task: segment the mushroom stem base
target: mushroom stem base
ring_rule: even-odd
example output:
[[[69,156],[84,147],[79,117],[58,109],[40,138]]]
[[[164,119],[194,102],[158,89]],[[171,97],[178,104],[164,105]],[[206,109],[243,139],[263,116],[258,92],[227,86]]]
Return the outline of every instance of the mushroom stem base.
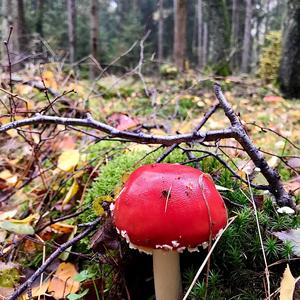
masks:
[[[181,281],[180,266],[179,253],[175,251],[153,250],[153,261],[154,279],[156,300],[178,300],[182,299],[182,288]]]

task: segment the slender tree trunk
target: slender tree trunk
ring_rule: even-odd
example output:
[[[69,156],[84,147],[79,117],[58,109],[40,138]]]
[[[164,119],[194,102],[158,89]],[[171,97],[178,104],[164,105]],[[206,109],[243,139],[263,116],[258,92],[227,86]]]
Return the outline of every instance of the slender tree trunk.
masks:
[[[204,22],[203,27],[203,51],[202,55],[203,59],[203,66],[205,66],[207,65],[208,53],[208,26],[207,22]]]
[[[174,30],[174,45],[173,49],[174,53],[174,58],[175,64],[179,69],[181,71],[185,70],[184,69],[185,62],[186,46],[187,13],[187,0],[174,0],[175,7]]]
[[[163,27],[164,23],[163,18],[163,0],[159,0],[159,14],[158,31],[158,59],[159,63],[162,63],[163,59]]]
[[[281,61],[280,66],[280,72],[279,76],[280,86],[282,91],[286,97],[293,98],[300,98],[300,4],[299,0],[290,0],[288,3],[288,11],[287,15],[289,20],[284,31],[283,40],[283,45]]]
[[[24,1],[22,0],[15,0],[17,1],[16,6],[16,24],[15,33],[16,39],[18,42],[18,52],[22,52],[22,53],[26,52],[28,44],[27,31],[27,27],[25,18]]]
[[[198,56],[198,65],[199,69],[202,69],[203,67],[203,42],[202,44],[203,38],[203,21],[202,4],[202,0],[198,0],[197,5],[197,17],[198,31],[197,29],[198,37],[198,46],[197,50]]]
[[[242,63],[242,72],[247,73],[249,69],[250,56],[251,50],[251,29],[252,9],[252,0],[246,0],[246,11],[245,24],[244,33],[243,44]]]
[[[44,36],[43,27],[43,23],[44,5],[44,0],[37,0],[37,11],[36,16],[37,14],[35,26],[36,28],[36,32],[42,37]]]
[[[97,67],[97,63],[99,52],[99,5],[98,0],[91,0],[90,15],[90,27],[91,25],[90,32],[91,53],[93,59],[96,61],[91,63],[90,74],[91,78],[94,78],[98,68]]]
[[[231,28],[231,52],[232,50],[231,66],[232,70],[236,70],[238,66],[237,59],[237,53],[239,45],[238,44],[238,30],[239,22],[237,7],[237,0],[233,0],[232,3],[232,9]]]
[[[1,31],[2,41],[6,41],[8,39],[10,31],[10,26],[13,26],[13,17],[12,4],[11,0],[2,0],[2,9],[1,7],[2,13],[2,18]],[[7,66],[8,62],[7,50],[6,47],[3,42],[1,42],[1,62],[4,67]],[[11,54],[13,47],[11,40],[8,46],[8,50]]]
[[[74,63],[75,59],[76,39],[76,0],[67,0],[68,23],[68,31],[69,49],[69,53],[70,63]]]

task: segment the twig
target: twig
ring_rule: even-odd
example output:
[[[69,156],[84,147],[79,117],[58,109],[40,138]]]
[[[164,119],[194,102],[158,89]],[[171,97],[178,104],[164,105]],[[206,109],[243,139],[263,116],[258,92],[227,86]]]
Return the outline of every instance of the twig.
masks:
[[[52,253],[45,261],[42,265],[42,266],[37,269],[32,276],[28,279],[14,291],[14,293],[6,300],[15,300],[20,296],[22,295],[25,290],[29,287],[31,287],[33,283],[46,269],[59,255],[71,246],[86,236],[91,232],[92,232],[101,219],[101,217],[98,217],[97,219],[92,222],[89,226],[89,227],[72,239],[63,244]]]
[[[219,107],[219,103],[218,103],[214,105],[213,105],[208,112],[206,112],[203,118],[199,123],[193,130],[193,133],[197,133],[205,124],[207,121],[211,116],[217,109]],[[158,158],[156,162],[160,162],[164,160],[167,156],[177,148],[178,144],[175,144],[170,147]],[[193,159],[196,157],[189,157],[189,159]]]
[[[246,152],[252,160],[256,167],[260,169],[261,172],[264,176],[268,182],[270,186],[270,190],[276,198],[277,203],[281,206],[286,206],[295,207],[295,203],[293,200],[291,195],[286,192],[280,179],[280,176],[277,171],[269,166],[263,155],[253,144],[246,132],[239,118],[235,113],[222,92],[220,84],[215,83],[214,88],[215,94],[220,103],[220,104],[231,123],[232,129],[236,134],[236,139],[241,145]]]

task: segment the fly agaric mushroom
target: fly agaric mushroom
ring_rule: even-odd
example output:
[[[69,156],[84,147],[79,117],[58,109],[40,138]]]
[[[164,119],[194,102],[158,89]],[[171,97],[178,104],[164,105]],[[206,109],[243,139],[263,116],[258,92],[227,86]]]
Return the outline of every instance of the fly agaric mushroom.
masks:
[[[190,251],[195,251],[199,245],[205,246],[210,239],[215,237],[221,229],[227,225],[227,209],[210,176],[192,167],[175,164],[151,164],[139,167],[129,177],[122,190],[118,196],[112,209],[113,213],[113,220],[118,232],[127,240],[131,247],[147,253],[153,254],[153,263],[156,300],[173,300],[182,299],[182,294],[179,258],[179,253],[186,249]]]

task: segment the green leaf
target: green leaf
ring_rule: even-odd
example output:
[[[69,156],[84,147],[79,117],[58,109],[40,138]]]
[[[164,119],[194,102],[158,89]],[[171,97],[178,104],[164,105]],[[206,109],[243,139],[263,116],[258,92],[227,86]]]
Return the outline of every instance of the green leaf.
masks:
[[[78,282],[82,282],[86,280],[90,279],[94,277],[94,274],[89,272],[87,271],[89,270],[84,270],[82,271],[78,274],[73,277],[73,280]]]
[[[78,294],[69,294],[67,297],[67,299],[71,300],[75,300],[83,298],[87,293],[88,293],[89,289],[85,289],[82,293]]]
[[[4,222],[0,222],[0,229],[3,229],[17,234],[30,235],[34,234],[34,230],[32,226],[28,224],[15,223],[7,221],[2,221]]]

